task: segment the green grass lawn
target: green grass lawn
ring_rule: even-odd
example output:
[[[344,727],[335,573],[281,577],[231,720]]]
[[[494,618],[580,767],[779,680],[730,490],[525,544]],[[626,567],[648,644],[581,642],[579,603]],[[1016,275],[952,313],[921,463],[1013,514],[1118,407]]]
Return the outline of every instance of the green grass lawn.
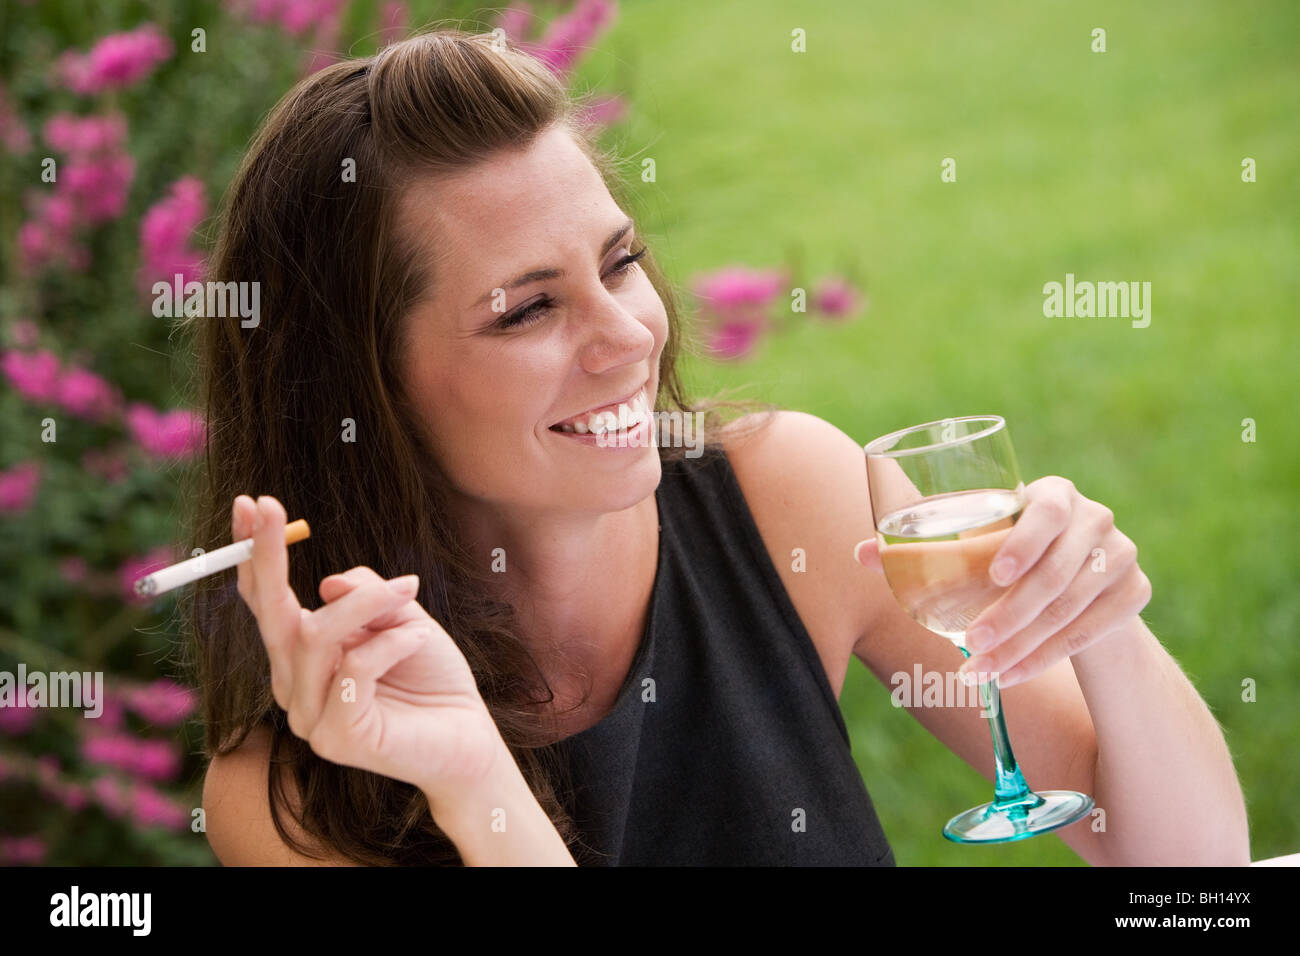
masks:
[[[1286,1],[1246,3],[940,4],[633,2],[579,73],[584,81],[628,92],[635,114],[615,135],[629,154],[656,159],[657,182],[639,186],[640,212],[661,260],[677,282],[725,265],[777,266],[796,248],[810,278],[856,263],[871,303],[863,316],[840,327],[799,326],[740,364],[689,363],[687,380],[700,393],[730,387],[826,418],[862,442],[903,425],[954,415],[996,412],[1007,417],[1026,480],[1059,473],[1114,510],[1120,528],[1136,541],[1155,593],[1143,616],[1201,693],[1224,729],[1247,797],[1254,859],[1300,851],[1300,763],[1294,749],[1300,724],[1300,589],[1296,399],[1300,165],[1299,7]],[[886,690],[854,660],[841,698],[855,753],[901,865],[1080,864],[1055,836],[990,849],[954,846],[939,836],[944,820],[991,796],[991,786],[891,703]],[[1124,318],[1044,319],[1042,286],[1069,273],[1081,279],[1152,282],[1151,325],[1137,330]],[[1092,28],[1107,29],[1107,53],[1090,52]],[[939,181],[944,157],[957,160],[957,183]],[[1258,182],[1241,182],[1242,158],[1256,159]],[[791,30],[806,30],[807,53],[790,52]],[[1256,421],[1256,442],[1241,441],[1244,418]],[[1257,701],[1242,702],[1242,682],[1255,680]]]

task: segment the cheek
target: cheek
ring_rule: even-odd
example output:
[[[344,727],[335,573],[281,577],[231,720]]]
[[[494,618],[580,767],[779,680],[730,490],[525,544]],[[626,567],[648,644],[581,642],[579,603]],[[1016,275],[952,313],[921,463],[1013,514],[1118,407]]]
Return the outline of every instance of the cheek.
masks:
[[[654,335],[656,356],[663,351],[668,335],[668,317],[662,300],[647,277],[641,275],[639,292],[631,307],[633,312]]]

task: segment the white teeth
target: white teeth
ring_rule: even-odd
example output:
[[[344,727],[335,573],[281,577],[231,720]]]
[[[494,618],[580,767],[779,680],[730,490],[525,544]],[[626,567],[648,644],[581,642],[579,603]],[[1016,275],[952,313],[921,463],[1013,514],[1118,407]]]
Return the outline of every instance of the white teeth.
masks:
[[[618,430],[620,419],[626,420],[628,430],[637,426],[649,418],[649,414],[644,389],[629,403],[621,403],[617,412],[607,411],[568,423],[559,426],[560,431],[599,435]]]

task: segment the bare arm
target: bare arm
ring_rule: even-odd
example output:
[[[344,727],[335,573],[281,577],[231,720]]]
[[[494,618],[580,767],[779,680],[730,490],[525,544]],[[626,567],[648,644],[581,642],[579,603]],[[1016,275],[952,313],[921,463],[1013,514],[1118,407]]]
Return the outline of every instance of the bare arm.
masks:
[[[1248,824],[1244,799],[1222,731],[1206,705],[1177,664],[1139,617],[1129,626],[1070,658],[1096,729],[1097,749],[1093,798],[1106,812],[1106,832],[1093,835],[1105,862],[1116,865],[1246,865],[1250,864]]]
[[[316,859],[297,852],[283,841],[273,824],[268,799],[270,733],[265,727],[258,727],[250,733],[242,745],[231,753],[213,758],[205,776],[202,801],[204,810],[205,834],[214,853],[224,866],[356,866],[355,862],[339,854],[321,850],[322,858]],[[302,832],[289,814],[281,814],[282,822],[296,839],[310,847],[314,842]],[[291,779],[286,779],[286,795],[296,803],[297,794]]]
[[[1235,865],[1250,862],[1245,803],[1222,732],[1187,677],[1131,609],[1127,619],[1097,640],[1043,668],[1045,656],[1028,657],[1026,679],[1002,690],[1003,714],[1017,759],[1031,787],[1076,790],[1090,794],[1105,813],[1104,824],[1092,817],[1056,832],[1085,861],[1097,865]],[[879,568],[863,449],[831,424],[806,414],[786,412],[747,453],[752,479],[746,489],[756,502],[773,495],[773,515],[790,515],[791,530],[778,532],[774,562],[793,545],[804,546],[821,582],[807,620],[815,626],[821,605],[831,610],[849,632],[842,654],[830,647],[827,671],[838,694],[850,648],[890,691],[896,674],[911,678],[918,663],[924,673],[952,674],[963,662],[959,649],[920,626],[901,609]],[[969,706],[908,706],[909,712],[950,750],[991,781],[995,769],[989,724],[977,702]],[[1008,642],[982,656],[985,670],[1004,672],[1025,653]],[[1080,615],[1052,640],[1087,638],[1088,619]],[[1057,600],[1042,617],[1049,630],[1065,602]],[[854,565],[850,541],[858,540],[860,558],[872,571]],[[1139,591],[1129,608],[1146,601]],[[1130,574],[1135,588],[1144,582]]]
[[[436,803],[434,795],[426,791],[434,820],[455,844],[467,866],[577,866],[549,818],[538,803],[509,751],[502,741],[493,769],[481,789],[459,795],[451,802]]]
[[[226,866],[356,866],[355,862],[334,851],[319,846],[298,827],[290,814],[282,814],[282,822],[297,840],[318,850],[320,860],[295,851],[282,840],[272,822],[268,800],[269,732],[259,727],[232,753],[212,759],[205,779],[203,796],[206,836],[217,858]],[[456,847],[466,865],[575,865],[571,855],[527,786],[515,763],[502,743],[503,755],[482,791],[453,806],[439,807],[430,802],[435,821]],[[504,810],[505,833],[492,830],[492,811],[498,807]],[[291,778],[286,778],[286,796],[296,805],[297,796]]]

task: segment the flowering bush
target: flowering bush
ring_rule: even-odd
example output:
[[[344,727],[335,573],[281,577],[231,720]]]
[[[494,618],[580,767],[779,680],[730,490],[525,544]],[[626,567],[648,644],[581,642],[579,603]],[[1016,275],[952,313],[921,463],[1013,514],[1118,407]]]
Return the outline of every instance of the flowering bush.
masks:
[[[736,360],[750,356],[764,335],[778,331],[801,312],[821,321],[843,321],[857,315],[865,305],[865,299],[846,278],[831,275],[818,280],[811,291],[793,283],[793,267],[776,270],[757,270],[735,266],[695,277],[693,284],[706,345],[715,359]]]
[[[183,19],[139,22],[140,5],[109,0],[97,5],[96,23],[114,22],[118,28],[92,36],[81,4],[72,0],[13,3],[6,15],[7,48],[23,52],[0,77],[0,237],[0,646],[0,864],[173,864],[214,862],[202,832],[196,694],[181,682],[175,654],[180,627],[172,594],[148,602],[132,590],[138,577],[187,556],[197,543],[179,541],[177,485],[204,444],[205,422],[187,403],[188,367],[172,376],[169,322],[151,309],[153,284],[203,280],[209,208],[222,191],[259,119],[294,81],[343,55],[362,55],[402,37],[421,23],[469,15],[468,4],[331,0],[213,0],[186,5]],[[502,29],[564,77],[615,18],[616,5],[608,0],[581,0],[535,12],[526,3],[509,8]],[[590,100],[586,122],[608,124],[626,112],[617,96]],[[81,698],[76,706],[55,695],[56,674],[79,675]]]
[[[172,593],[150,602],[131,587],[140,576],[222,542],[179,541],[177,489],[204,443],[205,423],[190,403],[191,368],[183,355],[173,375],[170,323],[150,305],[154,284],[202,280],[211,233],[208,216],[262,116],[297,79],[343,55],[364,55],[430,21],[467,17],[478,9],[465,4],[328,0],[200,0],[176,7],[102,0],[89,20],[79,0],[16,0],[6,11],[4,72],[0,81],[0,403],[0,864],[211,864],[199,807],[202,772],[194,691],[184,684],[175,656],[181,627]],[[610,0],[505,7],[495,26],[565,79],[614,21],[618,6]],[[702,310],[719,358],[741,357],[774,324],[790,275],[734,269],[701,280]],[[856,294],[842,282],[826,282],[812,294],[815,313],[828,318],[853,313]],[[586,96],[582,121],[597,128],[625,116],[629,107],[618,95]],[[73,707],[53,695],[56,674],[79,675],[82,701]],[[115,29],[92,35],[90,23],[115,23]],[[140,22],[143,9],[161,19]]]

